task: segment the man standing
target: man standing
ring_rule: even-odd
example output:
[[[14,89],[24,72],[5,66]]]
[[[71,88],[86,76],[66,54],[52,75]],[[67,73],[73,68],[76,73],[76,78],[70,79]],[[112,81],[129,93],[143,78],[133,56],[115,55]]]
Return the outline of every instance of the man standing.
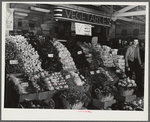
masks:
[[[139,48],[138,44],[138,42],[139,44],[138,39],[134,39],[133,43],[127,50],[125,56],[126,65],[127,75],[129,78],[132,78],[133,72],[135,72],[135,78],[136,76],[135,80],[137,84],[138,88],[138,90],[141,86],[142,79],[141,72],[141,61]]]

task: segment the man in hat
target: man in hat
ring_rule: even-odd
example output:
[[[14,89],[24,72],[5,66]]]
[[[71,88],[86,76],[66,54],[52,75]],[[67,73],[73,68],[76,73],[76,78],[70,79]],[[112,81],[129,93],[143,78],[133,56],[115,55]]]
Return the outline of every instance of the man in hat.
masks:
[[[140,89],[141,85],[141,81],[142,83],[141,78],[142,78],[141,73],[141,60],[139,48],[138,43],[139,43],[138,39],[134,39],[133,43],[127,50],[125,56],[126,65],[127,75],[131,80],[132,78],[133,72],[135,72],[135,80],[139,89]]]

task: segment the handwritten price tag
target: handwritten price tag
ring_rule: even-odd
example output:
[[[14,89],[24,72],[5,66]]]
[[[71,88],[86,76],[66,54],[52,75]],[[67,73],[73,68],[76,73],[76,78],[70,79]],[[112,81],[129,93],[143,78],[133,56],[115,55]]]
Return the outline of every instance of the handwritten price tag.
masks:
[[[82,54],[82,51],[78,51],[77,53],[78,55]]]
[[[94,71],[90,71],[90,74],[93,75],[94,75]]]
[[[18,64],[18,60],[10,60],[10,64]]]
[[[66,75],[65,78],[68,79],[72,77],[70,75]]]
[[[53,57],[53,54],[48,54],[48,57]]]

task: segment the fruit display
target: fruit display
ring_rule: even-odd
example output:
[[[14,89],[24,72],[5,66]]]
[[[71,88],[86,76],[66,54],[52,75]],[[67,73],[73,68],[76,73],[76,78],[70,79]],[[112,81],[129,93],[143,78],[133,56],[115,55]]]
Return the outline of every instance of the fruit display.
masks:
[[[126,89],[132,89],[136,87],[137,86],[134,80],[133,80],[128,77],[129,78],[121,79],[119,80],[118,85],[118,86],[122,87]]]
[[[25,100],[22,102],[18,104],[18,108],[23,108],[24,109],[28,108],[41,109],[54,109],[55,107],[55,103],[52,99],[50,100]]]
[[[12,60],[12,58],[14,59],[16,55],[18,55],[22,61],[23,67],[19,67],[19,68],[24,70],[24,72],[28,74],[29,73],[34,72],[38,72],[44,70],[41,67],[41,62],[38,60],[39,56],[37,52],[34,48],[33,49],[30,43],[29,45],[27,41],[23,36],[19,35],[16,35],[18,36],[10,36],[6,38],[6,43],[9,44],[14,44],[13,49],[12,51],[12,54],[13,52],[14,54],[14,58],[12,57],[9,57],[8,53],[5,54],[6,58],[7,59]],[[13,51],[13,50],[16,50],[20,53],[16,53],[16,51],[14,51],[14,52]],[[8,49],[6,47],[7,52],[9,50],[10,51],[9,47]],[[7,62],[6,66],[7,69],[8,66],[7,65],[9,65]],[[8,42],[13,42],[11,43]]]
[[[67,89],[69,87],[65,79],[60,72],[53,72],[51,73],[47,71],[44,71],[37,74],[34,74],[30,75],[29,79],[32,83],[34,87],[39,88],[35,86],[38,85],[40,88],[40,90],[45,91],[51,91],[56,90]]]
[[[58,51],[59,53],[58,54],[60,58],[60,63],[61,61],[62,65],[63,70],[76,70],[76,67],[74,62],[72,58],[70,53],[64,45],[57,41],[56,42],[55,40],[54,45]]]

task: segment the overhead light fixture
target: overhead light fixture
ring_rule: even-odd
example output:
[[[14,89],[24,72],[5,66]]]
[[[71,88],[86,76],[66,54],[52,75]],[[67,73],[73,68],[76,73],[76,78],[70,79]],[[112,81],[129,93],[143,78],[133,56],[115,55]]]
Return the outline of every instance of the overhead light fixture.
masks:
[[[50,11],[51,10],[41,8],[33,7],[34,6],[30,7],[30,11],[31,10],[42,12],[49,13]]]
[[[15,15],[24,16],[28,16],[28,14],[24,13],[15,12]]]

